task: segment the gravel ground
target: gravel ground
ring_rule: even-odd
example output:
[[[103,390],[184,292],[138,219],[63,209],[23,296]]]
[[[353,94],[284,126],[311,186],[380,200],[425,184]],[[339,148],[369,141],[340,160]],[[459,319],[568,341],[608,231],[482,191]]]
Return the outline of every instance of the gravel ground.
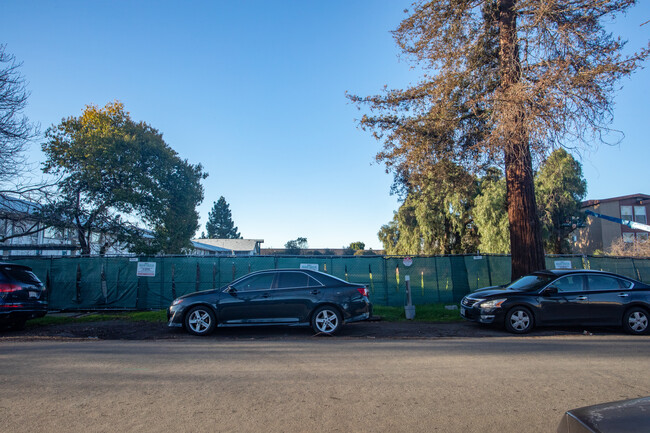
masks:
[[[181,329],[168,328],[166,323],[139,322],[123,320],[104,321],[58,325],[37,326],[28,324],[24,330],[0,329],[0,341],[5,340],[21,341],[40,339],[90,339],[113,340],[154,340],[225,339],[270,340],[324,338],[363,339],[422,339],[508,337],[512,335],[502,329],[468,322],[439,323],[423,322],[394,322],[372,321],[354,323],[345,325],[335,337],[315,335],[309,327],[285,327],[277,326],[234,328],[218,328],[215,333],[208,337],[197,337],[189,335]],[[620,329],[594,328],[541,328],[533,331],[529,336],[578,335],[601,335],[622,334]]]

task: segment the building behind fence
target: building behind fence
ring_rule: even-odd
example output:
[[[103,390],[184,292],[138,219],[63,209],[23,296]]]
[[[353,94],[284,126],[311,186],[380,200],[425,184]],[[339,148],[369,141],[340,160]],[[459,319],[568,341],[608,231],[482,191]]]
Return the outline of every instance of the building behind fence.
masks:
[[[455,255],[457,256],[412,257],[412,264],[406,267],[404,257],[366,256],[262,256],[240,257],[150,257],[31,258],[18,259],[11,262],[29,265],[48,287],[49,307],[54,310],[142,310],[167,308],[173,299],[186,293],[218,288],[250,272],[268,269],[297,268],[306,265],[348,281],[367,285],[374,305],[397,306],[405,305],[405,276],[410,275],[413,304],[443,303],[448,304],[457,303],[465,294],[482,287],[509,283],[511,272],[510,257],[499,255]],[[603,270],[617,273],[645,282],[650,282],[650,259],[579,256],[548,256],[545,261],[548,269],[562,268]]]

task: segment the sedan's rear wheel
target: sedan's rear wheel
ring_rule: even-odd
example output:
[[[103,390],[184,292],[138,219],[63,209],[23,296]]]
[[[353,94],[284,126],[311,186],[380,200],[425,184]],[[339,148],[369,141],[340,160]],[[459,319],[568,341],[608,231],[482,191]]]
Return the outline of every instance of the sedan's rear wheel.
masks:
[[[188,311],[185,317],[185,328],[189,333],[200,336],[208,335],[213,332],[216,325],[216,318],[214,312],[209,307],[203,306],[197,306]]]
[[[506,314],[505,325],[506,329],[510,332],[518,334],[522,334],[530,332],[534,326],[534,318],[530,310],[524,307],[514,307]]]
[[[648,331],[649,317],[648,313],[645,309],[638,307],[633,307],[626,312],[624,316],[623,322],[623,326],[628,333],[637,335],[646,334]]]
[[[317,309],[312,316],[312,328],[317,333],[332,335],[338,331],[342,325],[342,317],[335,307],[324,306]]]

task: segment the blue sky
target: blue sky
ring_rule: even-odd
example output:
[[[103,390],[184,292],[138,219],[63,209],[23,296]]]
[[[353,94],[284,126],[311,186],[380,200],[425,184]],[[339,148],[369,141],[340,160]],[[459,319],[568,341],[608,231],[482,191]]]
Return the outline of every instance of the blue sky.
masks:
[[[166,142],[191,163],[201,163],[210,176],[204,181],[205,201],[200,207],[202,230],[213,202],[223,195],[229,203],[235,223],[244,237],[265,239],[264,247],[281,248],[289,240],[306,236],[310,247],[340,248],[354,241],[364,241],[369,248],[382,248],[376,235],[381,225],[389,221],[400,203],[389,193],[392,176],[373,160],[381,145],[357,127],[358,110],[345,99],[345,91],[365,96],[378,93],[384,85],[396,89],[419,80],[407,62],[400,59],[390,32],[400,23],[411,0],[253,1],[55,1],[5,0],[0,8],[3,16],[0,39],[23,65],[21,69],[31,93],[26,115],[41,125],[42,130],[68,116],[79,116],[86,104],[102,105],[120,99],[135,120],[143,120],[162,132]],[[617,147],[600,146],[580,155],[590,199],[649,192],[648,169],[650,71],[646,69],[623,81],[616,99],[614,128],[624,131],[625,137]],[[646,2],[611,28],[630,42],[629,47],[643,46],[650,38],[650,24],[638,27],[650,18],[650,4]],[[43,160],[37,140],[29,156],[35,164]]]

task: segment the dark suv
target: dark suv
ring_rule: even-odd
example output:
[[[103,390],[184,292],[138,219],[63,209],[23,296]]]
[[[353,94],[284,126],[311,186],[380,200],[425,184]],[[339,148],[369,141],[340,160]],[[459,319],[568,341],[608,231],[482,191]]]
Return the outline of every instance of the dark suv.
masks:
[[[0,263],[0,324],[5,325],[10,325],[17,329],[22,328],[28,319],[43,317],[47,312],[46,289],[44,285],[32,271],[30,267],[22,265],[7,263]]]

